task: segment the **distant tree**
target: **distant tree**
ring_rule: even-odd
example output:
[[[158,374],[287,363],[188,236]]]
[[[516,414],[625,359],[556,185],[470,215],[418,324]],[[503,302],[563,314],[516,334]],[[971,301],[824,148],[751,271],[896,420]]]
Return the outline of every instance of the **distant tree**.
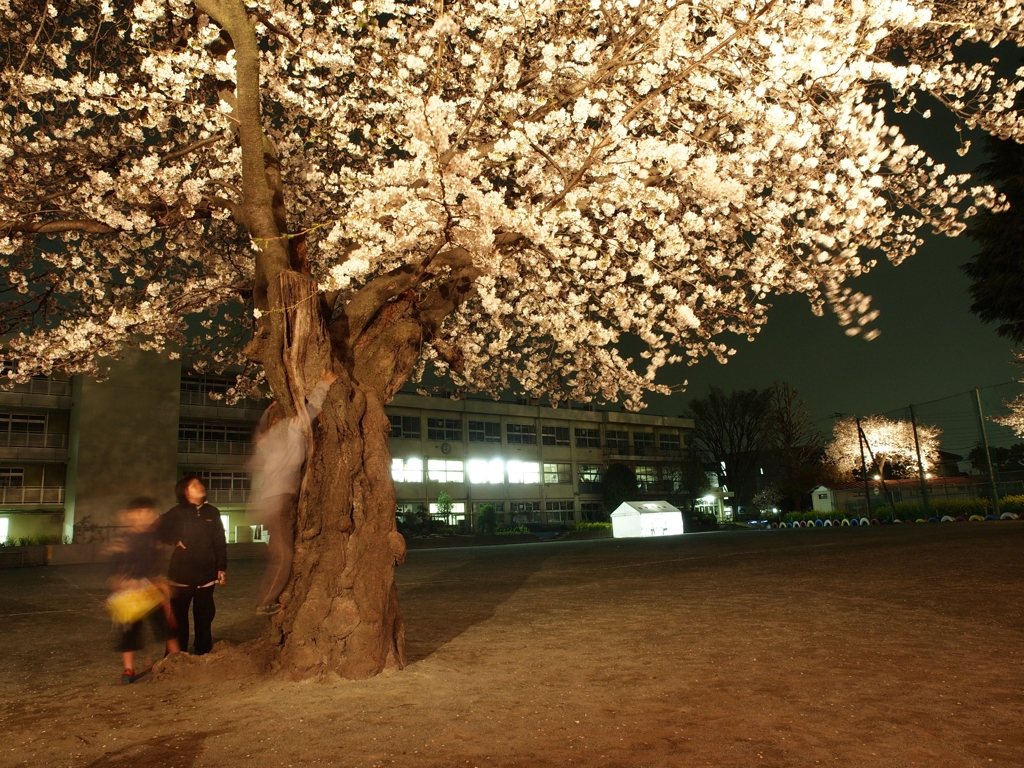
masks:
[[[917,471],[917,454],[912,423],[907,420],[893,420],[878,415],[861,418],[861,424],[866,440],[864,447],[864,459],[870,474],[877,474],[884,478],[909,476]],[[836,419],[833,430],[833,438],[826,449],[826,457],[846,477],[859,477],[861,470],[861,454],[856,419],[852,417]],[[933,426],[918,424],[917,429],[923,468],[927,471],[937,463],[940,429]]]
[[[496,519],[497,517],[495,508],[493,504],[484,504],[480,509],[480,513],[477,519],[478,530],[482,533],[489,534],[494,532],[496,525]]]
[[[612,463],[604,473],[602,483],[602,496],[605,508],[609,513],[615,511],[619,505],[628,500],[635,500],[639,491],[636,475],[633,469],[622,463]]]
[[[681,489],[688,496],[690,513],[695,511],[696,503],[711,487],[705,466],[704,460],[695,447],[688,445],[684,454],[681,469]]]
[[[712,387],[707,397],[691,399],[689,406],[690,414],[695,422],[693,436],[702,455],[708,460],[714,462],[717,472],[724,467],[727,487],[734,492],[739,503],[750,498],[754,491],[755,469],[767,442],[772,423],[770,390],[761,391],[754,389],[740,390],[727,394],[721,388]]]
[[[1000,212],[983,211],[969,224],[968,235],[982,248],[962,269],[972,280],[969,291],[972,298],[971,311],[986,323],[997,323],[996,333],[1018,344],[1024,343],[1024,147],[1015,141],[985,137],[985,149],[993,159],[979,167],[980,175],[1008,198],[1009,208]]]
[[[805,494],[824,481],[825,473],[822,460],[826,442],[825,438],[815,425],[810,413],[795,388],[784,382],[775,384],[768,392],[770,406],[769,415],[770,426],[767,440],[771,453],[772,473],[780,496],[779,503],[786,502],[792,509],[800,509]]]
[[[779,506],[784,497],[780,490],[770,485],[755,493],[752,500],[753,505],[761,514],[776,513],[779,511]]]
[[[1015,472],[1024,471],[1024,443],[1016,443],[1008,447],[990,447],[990,454],[994,470],[1000,472]],[[984,447],[980,444],[976,444],[969,453],[968,458],[975,467],[985,471],[987,466],[984,451]]]
[[[438,496],[436,503],[439,517],[443,517],[448,525],[451,525],[451,519],[454,506],[452,497],[446,491],[441,491]]]

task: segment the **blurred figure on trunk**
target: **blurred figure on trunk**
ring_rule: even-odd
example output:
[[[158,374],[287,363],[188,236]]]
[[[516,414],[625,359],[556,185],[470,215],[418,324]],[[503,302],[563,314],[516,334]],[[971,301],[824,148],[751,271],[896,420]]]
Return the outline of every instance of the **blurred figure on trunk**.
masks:
[[[291,575],[297,507],[306,453],[306,439],[298,416],[287,417],[276,400],[264,412],[256,431],[256,450],[251,466],[254,478],[250,517],[268,529],[270,562],[261,582],[256,610],[259,614],[272,615],[283,609],[279,599]],[[339,377],[327,369],[307,399],[306,410],[311,423],[317,419],[330,387]]]

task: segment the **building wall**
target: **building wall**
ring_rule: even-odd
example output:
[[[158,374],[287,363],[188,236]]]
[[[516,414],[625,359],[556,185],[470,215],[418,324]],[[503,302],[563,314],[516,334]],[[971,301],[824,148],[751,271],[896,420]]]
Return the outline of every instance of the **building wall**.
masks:
[[[71,403],[71,382],[65,379],[50,379],[41,377],[0,392],[0,520],[0,530],[9,539],[45,536],[61,536],[65,497],[65,475],[68,456],[68,420]]]
[[[210,500],[227,518],[229,540],[246,529],[253,430],[267,402],[243,401],[231,407],[208,397],[234,384],[233,376],[202,375],[156,354],[128,350],[123,360],[112,364],[107,381],[99,382],[76,377],[72,384],[41,381],[19,393],[0,393],[0,409],[46,415],[46,435],[33,446],[0,445],[0,469],[16,460],[25,490],[6,489],[17,504],[0,507],[0,516],[10,516],[9,530],[34,530],[16,535],[73,534],[76,521],[88,538],[107,538],[116,525],[115,514],[132,496],[151,495],[162,509],[173,504],[173,483],[185,474],[197,473],[207,482]],[[690,420],[611,410],[559,408],[478,398],[459,400],[399,393],[387,409],[394,422],[410,417],[419,427],[414,439],[394,429],[389,447],[395,460],[422,462],[420,482],[405,482],[398,472],[396,491],[399,511],[431,506],[443,490],[464,507],[469,524],[482,503],[495,504],[500,521],[571,522],[588,518],[600,504],[600,484],[581,479],[581,470],[589,467],[601,474],[611,462],[627,463],[654,480],[643,486],[643,498],[672,498],[671,468],[679,466]],[[500,483],[470,483],[469,461],[501,460]],[[461,462],[461,478],[454,482],[431,479],[430,462]],[[508,482],[511,461],[537,464],[541,476],[524,483]],[[470,422],[497,424],[484,442],[471,439]],[[456,431],[433,434],[430,419],[441,419]],[[557,445],[545,445],[545,429],[557,430]],[[625,443],[611,441],[614,434],[625,433]],[[63,530],[58,519],[43,512],[63,513]],[[669,441],[669,450],[660,450],[662,435]],[[545,465],[561,470],[544,476]]]
[[[173,488],[176,479],[180,376],[180,362],[149,352],[126,350],[123,359],[112,363],[107,381],[99,382],[81,377],[75,377],[71,413],[69,460],[64,527],[68,536],[75,523],[88,517],[94,525],[114,525],[116,512],[133,497],[143,495],[155,498],[159,508],[168,508],[174,503]]]

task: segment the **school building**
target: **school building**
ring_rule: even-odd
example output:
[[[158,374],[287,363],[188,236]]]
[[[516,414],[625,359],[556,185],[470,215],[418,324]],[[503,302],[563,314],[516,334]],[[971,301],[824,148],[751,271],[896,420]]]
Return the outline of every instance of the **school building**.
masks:
[[[173,483],[188,472],[198,474],[206,482],[210,502],[221,509],[230,540],[244,540],[250,529],[245,514],[251,478],[247,464],[253,451],[253,430],[266,403],[244,399],[231,407],[209,397],[226,391],[234,377],[195,373],[186,364],[150,353],[129,349],[102,383],[82,377],[37,378],[0,393],[0,540],[47,536],[82,542],[107,540],[115,526],[114,515],[132,496],[154,496],[163,509],[173,505]],[[562,524],[606,518],[601,502],[601,477],[609,465],[622,462],[635,470],[641,497],[663,499],[679,505],[687,501],[681,485],[683,451],[692,420],[580,405],[555,409],[521,399],[505,402],[478,395],[466,399],[399,393],[387,409],[392,422],[390,445],[399,516],[424,507],[437,515],[437,498],[443,490],[453,499],[453,520],[468,530],[483,504],[494,504],[500,524],[520,522]]]

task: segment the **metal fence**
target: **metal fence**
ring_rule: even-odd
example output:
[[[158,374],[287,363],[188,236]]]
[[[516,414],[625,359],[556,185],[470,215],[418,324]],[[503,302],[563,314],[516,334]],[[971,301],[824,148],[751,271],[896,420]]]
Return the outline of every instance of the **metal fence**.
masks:
[[[11,432],[0,432],[0,447],[21,447],[54,448],[60,449],[68,447],[68,435],[64,433]]]
[[[13,385],[9,391],[27,394],[61,396],[70,396],[71,392],[71,382],[68,380],[61,380],[40,377],[31,379],[27,382]]]
[[[890,419],[914,422],[919,426],[935,427],[942,431],[938,438],[942,461],[925,478],[928,497],[938,500],[953,496],[959,499],[980,499],[1024,494],[1024,439],[996,420],[1012,413],[1007,403],[1024,391],[1024,384],[1012,381],[986,387],[977,388],[934,400],[912,404],[878,414]],[[956,489],[944,487],[945,478],[960,478]],[[910,477],[920,478],[916,462],[912,462]],[[915,498],[907,501],[920,502],[920,490],[914,490]],[[880,485],[872,480],[869,485]],[[873,497],[873,503],[880,501]]]
[[[270,402],[266,400],[262,401],[258,401],[247,398],[243,398],[239,400],[234,404],[230,405],[223,400],[215,400],[210,398],[208,393],[204,392],[181,390],[179,402],[183,405],[210,406],[215,407],[227,407],[243,409],[264,409]]]
[[[63,504],[65,491],[64,486],[0,486],[0,504],[17,505],[40,504]]]
[[[214,505],[231,504],[242,504],[247,503],[250,493],[250,489],[213,489],[207,488],[207,500]]]
[[[178,452],[186,454],[208,454],[231,455],[249,455],[253,453],[255,444],[251,442],[233,441],[210,441],[188,440],[178,440]]]

